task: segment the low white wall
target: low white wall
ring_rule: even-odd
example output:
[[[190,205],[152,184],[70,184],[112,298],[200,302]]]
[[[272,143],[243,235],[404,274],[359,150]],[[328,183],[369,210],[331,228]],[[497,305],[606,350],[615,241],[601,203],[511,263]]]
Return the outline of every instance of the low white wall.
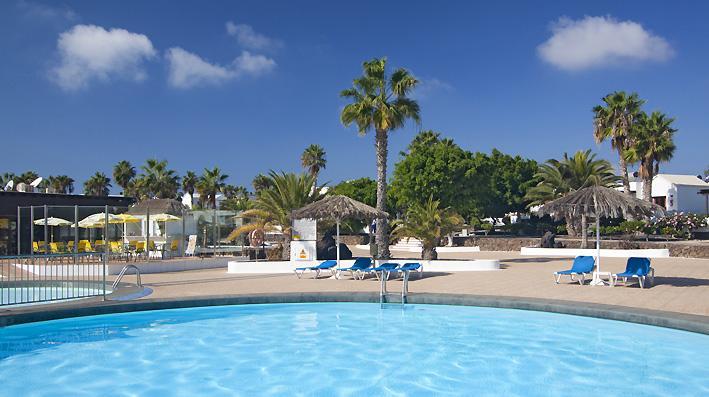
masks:
[[[107,275],[118,275],[126,264],[136,265],[142,274],[158,273],[193,270],[219,268],[227,266],[227,262],[228,258],[209,258],[205,259],[195,258],[188,259],[144,262],[124,262],[107,264]],[[43,276],[54,277],[77,277],[75,278],[94,276],[98,276],[103,274],[103,265],[99,264],[81,265],[68,264],[46,265],[39,265],[15,264],[15,266],[30,273]],[[130,271],[127,273],[131,274],[134,272]]]
[[[73,278],[96,277],[103,275],[103,266],[94,264],[88,265],[75,265],[71,264],[61,265],[41,265],[37,264],[33,265],[27,264],[15,264],[14,266],[27,272],[38,276],[54,278]]]
[[[293,273],[295,268],[312,266],[316,265],[322,261],[265,261],[261,262],[245,261],[229,261],[227,272],[237,274],[278,274]],[[386,262],[400,263],[417,262],[422,264],[424,271],[439,272],[480,271],[498,270],[500,267],[499,260],[440,260],[430,261],[408,260],[390,260]],[[339,265],[344,268],[352,265],[355,260],[342,260]]]
[[[446,246],[442,247],[437,247],[436,250],[439,253],[461,253],[480,252],[480,248],[478,246],[470,247],[451,247]],[[401,252],[411,252],[420,253],[423,249],[420,247],[411,247],[403,249],[393,248],[395,246],[390,246],[390,250]],[[355,247],[358,249],[369,250],[369,245],[356,245]]]
[[[445,260],[421,261],[425,272],[449,272],[472,271],[483,271],[500,270],[500,264],[499,260]]]
[[[521,255],[534,256],[552,256],[565,257],[588,256],[595,256],[597,251],[593,249],[551,248],[521,247]],[[666,258],[670,256],[668,249],[601,249],[600,252],[601,257],[620,257],[625,258],[634,257],[657,258]]]

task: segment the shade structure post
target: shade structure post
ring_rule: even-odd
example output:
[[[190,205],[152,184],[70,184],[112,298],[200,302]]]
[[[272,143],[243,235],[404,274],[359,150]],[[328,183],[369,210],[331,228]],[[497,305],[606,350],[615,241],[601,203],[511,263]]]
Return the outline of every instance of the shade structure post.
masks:
[[[49,254],[50,253],[49,246],[49,236],[48,215],[48,207],[49,206],[45,205],[43,206],[44,212],[44,220],[43,224],[44,228],[44,246],[45,254]]]
[[[336,221],[336,250],[337,254],[336,255],[338,272],[340,269],[340,221],[338,218]]]
[[[145,244],[146,260],[149,261],[150,259],[150,250],[149,252],[150,243],[149,245],[150,239],[150,208],[149,205],[146,209],[146,229],[145,236],[146,234]]]
[[[17,217],[16,226],[17,242],[16,240],[17,246],[17,250],[16,252],[18,256],[21,255],[21,208],[19,205],[17,208]]]
[[[595,193],[593,196],[594,210],[596,221],[596,255],[595,260],[596,268],[593,275],[593,278],[590,284],[595,286],[598,285],[607,285],[600,277],[601,264],[600,237],[600,215],[598,209],[598,201]]]

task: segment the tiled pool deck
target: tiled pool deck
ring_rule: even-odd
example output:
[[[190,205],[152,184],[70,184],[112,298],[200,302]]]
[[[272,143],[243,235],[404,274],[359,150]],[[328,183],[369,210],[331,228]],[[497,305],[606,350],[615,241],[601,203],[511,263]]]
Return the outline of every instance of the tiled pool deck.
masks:
[[[641,290],[636,286],[596,287],[563,281],[558,286],[553,282],[552,272],[570,267],[571,259],[525,257],[513,252],[481,252],[475,253],[441,255],[441,259],[463,258],[470,259],[500,259],[503,270],[487,272],[426,273],[422,279],[414,277],[409,286],[410,302],[478,304],[489,306],[516,307],[593,315],[593,310],[605,310],[603,317],[616,318],[608,314],[615,309],[624,308],[632,315],[657,314],[681,320],[686,319],[695,323],[693,327],[678,327],[688,329],[709,328],[709,259],[669,258],[653,259],[652,264],[656,271],[655,286]],[[177,306],[174,302],[187,299],[194,302],[184,305],[195,306],[201,301],[208,304],[249,302],[277,301],[318,300],[318,296],[328,300],[378,301],[379,283],[372,278],[361,281],[348,279],[299,279],[289,274],[270,275],[266,274],[238,275],[226,273],[226,268],[142,275],[143,284],[154,290],[151,295],[128,304],[139,304],[145,309]],[[118,311],[132,310],[125,303],[104,302],[93,300],[21,309],[0,309],[0,325],[16,322],[8,317],[19,314],[29,315],[38,312],[81,307],[122,306]],[[622,272],[626,261],[621,258],[603,258],[602,271]],[[389,286],[390,293],[400,291],[401,281],[390,281]],[[644,320],[640,322],[662,325],[662,321]],[[554,310],[554,304],[563,305],[563,310]],[[132,282],[133,276],[126,276],[126,282]],[[355,249],[354,254],[365,255]],[[159,302],[173,302],[165,306]]]

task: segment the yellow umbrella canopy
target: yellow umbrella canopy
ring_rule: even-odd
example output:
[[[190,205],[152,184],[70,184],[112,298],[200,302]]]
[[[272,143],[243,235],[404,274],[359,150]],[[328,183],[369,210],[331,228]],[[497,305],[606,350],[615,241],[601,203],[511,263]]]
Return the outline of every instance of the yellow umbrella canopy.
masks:
[[[99,228],[103,227],[105,221],[106,215],[105,213],[98,213],[88,216],[85,218],[78,222],[79,227],[86,228]],[[109,223],[123,223],[116,215],[108,213],[108,219]]]
[[[182,219],[180,217],[165,213],[158,213],[160,214],[150,215],[150,219],[153,221],[162,222],[167,222],[178,221]]]
[[[71,225],[74,223],[67,220],[60,218],[52,217],[48,217],[46,220],[47,220],[46,224],[49,226],[66,226]],[[36,225],[45,225],[45,220],[44,218],[41,218],[34,221],[35,226]]]
[[[129,214],[123,213],[125,214],[120,214],[116,215],[116,219],[115,221],[109,220],[109,223],[137,223],[141,222],[141,219],[135,216]]]

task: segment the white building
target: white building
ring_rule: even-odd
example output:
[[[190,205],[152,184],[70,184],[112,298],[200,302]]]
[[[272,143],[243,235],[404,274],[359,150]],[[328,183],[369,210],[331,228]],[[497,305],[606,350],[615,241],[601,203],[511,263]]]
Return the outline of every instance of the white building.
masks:
[[[653,202],[663,207],[668,211],[673,212],[689,212],[702,214],[707,211],[706,204],[707,196],[699,193],[702,190],[709,189],[709,184],[698,177],[693,175],[658,174],[653,178],[652,189],[652,194]],[[636,194],[638,198],[642,198],[642,181],[638,181]]]

